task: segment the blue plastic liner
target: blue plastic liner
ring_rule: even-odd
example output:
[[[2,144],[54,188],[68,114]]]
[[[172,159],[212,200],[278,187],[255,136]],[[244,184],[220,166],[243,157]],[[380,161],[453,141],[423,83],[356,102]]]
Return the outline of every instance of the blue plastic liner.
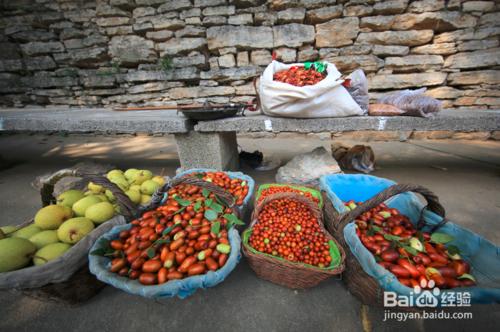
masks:
[[[208,271],[206,274],[189,277],[179,280],[172,280],[160,285],[154,285],[150,286],[142,285],[139,281],[120,276],[109,271],[111,259],[103,256],[89,254],[89,269],[99,280],[131,294],[138,295],[148,298],[158,300],[170,298],[176,296],[182,299],[191,295],[198,289],[212,287],[220,283],[228,276],[238,263],[241,257],[240,249],[241,243],[241,239],[236,229],[233,228],[228,231],[228,237],[231,247],[231,251],[225,265],[217,271]],[[110,240],[117,239],[121,231],[130,229],[133,225],[127,224],[128,225],[116,226],[96,241],[90,252],[103,247]]]
[[[223,171],[232,179],[240,179],[247,182],[249,189],[247,194],[243,201],[243,205],[235,207],[239,212],[240,216],[244,216],[244,214],[248,206],[254,190],[255,186],[255,181],[249,176],[241,172]],[[179,173],[173,178],[176,179],[193,173],[210,172],[221,172],[215,169],[199,168],[195,168],[191,169]]]
[[[441,294],[445,293],[447,297],[450,293],[468,292],[472,303],[500,303],[500,248],[484,238],[452,222],[448,222],[437,231],[451,235],[455,239],[448,244],[457,246],[460,250],[461,256],[471,265],[471,273],[476,277],[478,286],[472,287],[456,288],[449,290],[442,290]],[[395,183],[386,179],[365,175],[342,175],[327,175],[320,178],[320,189],[324,190],[338,212],[343,212],[347,211],[342,202],[351,200],[360,201],[365,201]],[[355,225],[352,221],[344,229],[344,236],[349,248],[367,274],[376,279],[381,287],[387,291],[393,291],[401,295],[411,296],[413,289],[401,284],[393,274],[378,264],[371,252],[366,249],[355,232]],[[414,226],[418,222],[424,205],[414,193],[405,193],[394,196],[385,203],[390,207],[398,209],[401,213],[409,217]],[[429,228],[441,222],[442,218],[431,211],[424,210],[423,217],[430,226],[423,227],[423,231],[429,231]]]

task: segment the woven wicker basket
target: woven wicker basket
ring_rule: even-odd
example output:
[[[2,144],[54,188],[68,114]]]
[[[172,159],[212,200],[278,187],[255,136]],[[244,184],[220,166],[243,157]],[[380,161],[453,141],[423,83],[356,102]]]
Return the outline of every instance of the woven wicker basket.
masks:
[[[407,192],[413,192],[421,194],[426,200],[428,204],[427,208],[433,212],[444,218],[446,213],[437,196],[427,189],[418,185],[398,184],[390,187],[376,195],[362,204],[357,206],[354,210],[341,214],[338,213],[324,192],[322,192],[325,204],[324,210],[325,214],[325,223],[329,232],[335,237],[346,250],[346,268],[343,275],[343,279],[349,291],[363,303],[369,305],[383,306],[383,290],[377,281],[366,273],[350,250],[344,238],[344,229],[347,224],[354,220],[359,216],[382,203],[388,199],[396,195]],[[425,221],[421,219],[416,228],[420,228],[425,225]],[[443,223],[438,226],[442,226],[447,220],[443,218]]]
[[[89,271],[88,266],[85,261],[81,261],[81,266],[69,279],[63,282],[56,283],[52,283],[39,287],[33,288],[13,289],[12,292],[16,292],[43,301],[60,303],[73,306],[78,305],[88,300],[97,294],[105,285],[94,277]],[[93,182],[102,186],[112,192],[121,208],[122,214],[130,220],[137,212],[136,206],[130,200],[121,190],[120,188],[106,178],[102,176],[77,173],[71,170],[66,169],[57,172],[46,179],[40,192],[43,206],[55,203],[55,198],[53,195],[54,184],[65,176],[82,176],[84,182]],[[32,224],[33,219],[20,225],[22,227]]]
[[[333,269],[326,269],[318,268],[300,263],[289,262],[289,261],[272,257],[266,254],[252,252],[248,243],[244,240],[242,246],[243,253],[247,258],[251,267],[260,278],[264,279],[283,286],[295,289],[303,289],[315,286],[322,281],[332,276],[340,274],[344,269],[345,254],[343,249],[333,237],[324,229],[322,221],[322,212],[316,203],[300,194],[292,193],[279,193],[267,196],[254,208],[252,215],[252,221],[248,229],[251,229],[258,221],[258,215],[265,205],[273,200],[287,198],[306,204],[317,218],[320,222],[321,229],[324,231],[328,239],[333,241],[338,248],[340,255],[340,262],[338,266]]]

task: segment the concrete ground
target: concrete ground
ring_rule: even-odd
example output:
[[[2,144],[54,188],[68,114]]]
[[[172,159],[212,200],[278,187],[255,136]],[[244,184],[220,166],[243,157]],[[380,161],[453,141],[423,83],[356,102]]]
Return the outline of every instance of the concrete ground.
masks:
[[[472,320],[437,320],[383,321],[384,311],[378,308],[369,308],[366,315],[361,314],[361,303],[349,293],[340,280],[330,279],[311,289],[296,291],[281,287],[257,278],[244,258],[231,275],[217,287],[199,291],[187,299],[170,299],[162,304],[125,293],[109,286],[91,300],[77,307],[68,307],[58,304],[43,302],[9,292],[0,292],[0,331],[134,331],[138,330],[203,331],[359,331],[391,331],[403,328],[408,331],[455,330],[459,331],[494,330],[500,317],[500,305],[474,306],[461,311],[473,312]],[[500,212],[500,143],[489,141],[412,141],[408,142],[370,143],[376,154],[378,168],[372,174],[402,182],[418,183],[432,189],[440,198],[450,219],[484,236],[496,244],[500,244],[500,227],[498,221]],[[91,160],[114,164],[120,168],[137,167],[173,175],[179,165],[174,138],[143,136],[105,137],[83,136],[1,135],[0,140],[0,155],[12,163],[6,167],[0,166],[0,225],[18,224],[32,217],[40,205],[39,194],[29,185],[35,176],[62,168],[83,160]],[[272,139],[239,139],[239,143],[247,152],[257,149],[286,161],[294,155],[321,145],[329,148],[330,142],[313,139],[278,138]],[[254,177],[258,184],[274,181],[275,171],[257,172],[244,167],[243,171]]]

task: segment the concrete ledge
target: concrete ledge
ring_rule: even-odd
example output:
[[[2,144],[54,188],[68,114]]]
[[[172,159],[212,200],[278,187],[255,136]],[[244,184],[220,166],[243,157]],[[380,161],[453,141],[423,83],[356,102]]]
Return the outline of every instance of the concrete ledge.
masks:
[[[433,118],[401,117],[372,117],[368,116],[356,117],[309,119],[278,118],[261,115],[238,117],[209,121],[198,122],[195,126],[195,131],[206,132],[224,132],[228,131],[245,132],[301,132],[305,133],[316,132],[337,132],[367,130],[388,131],[434,131],[439,130],[462,131],[494,131],[500,129],[500,110],[475,111],[445,110]]]
[[[177,115],[175,111],[162,111],[164,110],[144,111],[116,112],[109,109],[66,109],[28,109],[0,109],[0,131],[19,131],[42,132],[60,131],[75,132],[100,132],[133,133],[141,132],[152,133],[186,133],[193,129],[193,123],[189,120],[183,117]]]

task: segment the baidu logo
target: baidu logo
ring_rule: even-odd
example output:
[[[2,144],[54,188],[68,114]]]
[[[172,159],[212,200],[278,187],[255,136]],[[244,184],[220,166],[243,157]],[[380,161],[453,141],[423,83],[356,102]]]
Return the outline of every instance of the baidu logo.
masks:
[[[423,279],[419,285],[415,286],[409,295],[401,295],[395,292],[389,291],[384,291],[384,307],[407,307],[434,308],[439,306],[444,307],[467,307],[471,305],[471,293],[466,291],[451,291],[443,292],[437,287],[435,287],[435,283],[432,279],[428,281]]]
[[[434,288],[435,284],[433,280],[428,281],[423,279],[419,285],[414,287],[408,296],[406,295],[399,295],[395,292],[387,291],[384,292],[384,306],[387,307],[409,307],[413,306],[422,307],[437,307],[439,303],[439,299],[441,292],[439,288]]]

